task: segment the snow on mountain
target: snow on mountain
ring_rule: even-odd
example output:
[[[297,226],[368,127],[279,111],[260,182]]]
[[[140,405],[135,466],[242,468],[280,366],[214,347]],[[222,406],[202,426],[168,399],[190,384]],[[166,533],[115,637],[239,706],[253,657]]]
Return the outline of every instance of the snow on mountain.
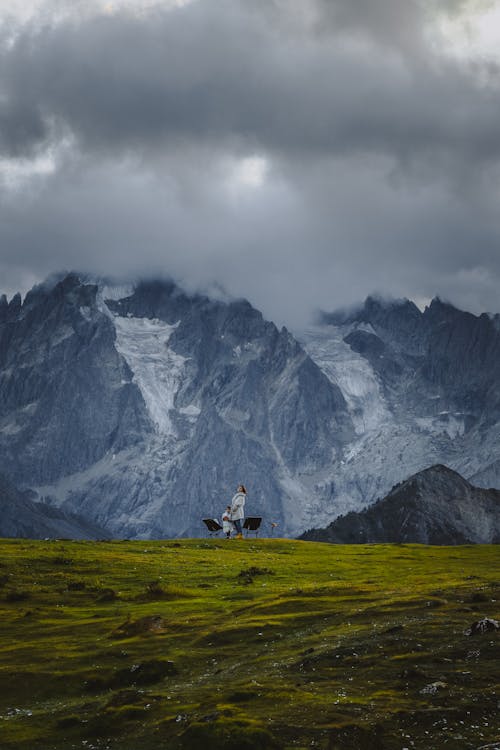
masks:
[[[499,484],[500,471],[497,467],[500,410],[497,373],[500,362],[500,339],[496,319],[464,313],[436,299],[422,314],[409,300],[385,301],[372,297],[362,306],[347,312],[323,314],[320,324],[298,335],[305,349],[330,379],[340,386],[356,428],[356,437],[344,447],[343,457],[332,466],[331,481],[333,488],[330,501],[317,507],[317,521],[363,507],[386,494],[393,485],[433,464],[446,464],[485,486]]]
[[[169,348],[168,343],[170,336],[177,326],[165,323],[157,319],[153,319],[115,316],[114,321],[116,333],[116,349],[124,357],[133,374],[133,381],[138,387],[144,399],[150,418],[160,433],[173,435],[177,434],[170,416],[173,409],[176,395],[180,388],[184,375],[184,366],[186,359]],[[195,414],[192,406],[184,408],[184,413]]]
[[[42,285],[28,294],[24,303],[19,300],[0,306],[0,445],[0,460],[17,482],[36,489],[40,497],[66,511],[77,512],[110,529],[114,535],[144,538],[202,533],[201,518],[220,514],[240,481],[249,486],[248,512],[280,524],[281,533],[293,534],[306,527],[310,505],[319,503],[333,459],[341,455],[343,445],[355,432],[342,391],[324,375],[286,328],[280,331],[244,300],[212,300],[199,295],[188,295],[171,282],[144,282],[122,290],[71,275],[50,285]]]
[[[339,386],[345,398],[357,434],[361,435],[394,420],[382,392],[381,385],[373,369],[367,360],[348,345],[343,339],[350,327],[317,326],[308,329],[299,337],[309,355],[321,368],[332,382]],[[362,330],[370,330],[371,326],[360,325]]]
[[[497,447],[500,440],[500,332],[496,316],[470,316],[436,299],[423,313],[406,299],[389,302],[370,298],[355,311],[325,314],[319,323],[297,337],[267,321],[245,300],[214,299],[185,293],[171,281],[140,282],[130,287],[71,275],[35,287],[25,298],[0,299],[0,466],[18,486],[36,488],[40,498],[106,527],[115,535],[140,538],[200,534],[202,517],[219,515],[240,481],[249,486],[248,514],[263,515],[264,523],[277,522],[283,535],[330,523],[337,516],[370,504],[405,478],[435,464],[445,464],[480,483],[500,476]]]

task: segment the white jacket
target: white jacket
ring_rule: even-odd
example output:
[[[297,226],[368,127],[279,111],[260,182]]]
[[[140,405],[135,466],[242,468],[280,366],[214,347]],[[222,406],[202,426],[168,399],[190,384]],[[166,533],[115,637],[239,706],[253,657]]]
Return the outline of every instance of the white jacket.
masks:
[[[234,495],[231,504],[231,520],[242,520],[244,517],[245,493],[239,492]]]
[[[222,516],[222,520],[223,532],[226,533],[230,532],[234,529],[231,519],[231,515],[229,510],[225,510]]]

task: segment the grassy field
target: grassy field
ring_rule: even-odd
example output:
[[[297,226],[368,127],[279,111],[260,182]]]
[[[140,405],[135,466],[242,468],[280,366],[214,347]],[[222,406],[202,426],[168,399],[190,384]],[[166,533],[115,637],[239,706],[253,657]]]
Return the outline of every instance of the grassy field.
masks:
[[[500,743],[500,634],[495,632],[466,637],[463,630],[483,616],[500,617],[500,546],[427,547],[416,545],[337,546],[286,540],[211,540],[140,542],[0,541],[0,747],[4,750],[68,748],[139,750],[262,750],[302,748],[388,750],[479,747]]]

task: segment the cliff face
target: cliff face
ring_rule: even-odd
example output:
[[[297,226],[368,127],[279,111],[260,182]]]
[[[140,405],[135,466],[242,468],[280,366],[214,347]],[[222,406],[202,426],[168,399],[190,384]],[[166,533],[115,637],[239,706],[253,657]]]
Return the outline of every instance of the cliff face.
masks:
[[[437,465],[421,472],[394,487],[387,496],[361,512],[352,512],[337,519],[325,529],[314,529],[304,534],[303,539],[341,543],[403,542],[433,544],[500,543],[500,490],[487,490],[474,487],[457,473],[442,465]]]
[[[0,464],[14,480],[28,486],[54,481],[63,476],[86,468],[103,457],[111,449],[120,450],[138,443],[144,435],[153,429],[138,387],[133,383],[131,370],[115,348],[116,333],[112,321],[97,305],[97,286],[83,285],[76,276],[69,276],[51,289],[36,288],[28,294],[22,306],[18,297],[0,312]]]

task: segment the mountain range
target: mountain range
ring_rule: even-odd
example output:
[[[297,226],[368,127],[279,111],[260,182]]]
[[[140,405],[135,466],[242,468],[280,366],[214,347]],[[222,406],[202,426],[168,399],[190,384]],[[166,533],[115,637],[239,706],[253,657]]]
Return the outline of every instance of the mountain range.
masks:
[[[40,502],[80,516],[115,536],[136,538],[200,535],[202,518],[221,514],[239,482],[248,486],[247,515],[262,515],[264,531],[274,521],[283,535],[296,535],[313,526],[325,526],[341,514],[360,509],[386,495],[393,485],[434,464],[446,464],[478,485],[499,486],[500,468],[497,445],[500,434],[500,317],[491,315],[474,316],[436,299],[422,312],[410,300],[386,301],[371,297],[356,310],[320,314],[315,326],[293,333],[268,321],[245,300],[223,300],[185,292],[172,281],[142,281],[126,287],[72,273],[34,287],[25,297],[0,298],[0,469],[19,490],[32,489]]]

